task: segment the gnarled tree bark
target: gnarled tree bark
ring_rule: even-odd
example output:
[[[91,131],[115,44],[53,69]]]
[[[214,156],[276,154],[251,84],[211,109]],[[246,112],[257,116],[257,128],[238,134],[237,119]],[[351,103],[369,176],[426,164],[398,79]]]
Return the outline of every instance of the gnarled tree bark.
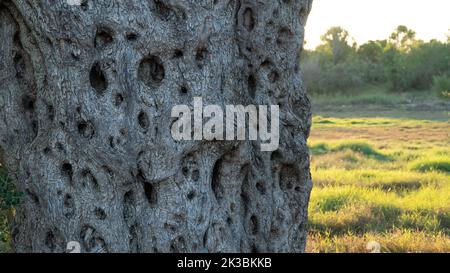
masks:
[[[81,5],[68,5],[65,0],[0,0],[0,159],[12,173],[20,190],[24,193],[24,204],[18,211],[12,233],[15,250],[19,252],[64,252],[69,241],[79,241],[83,252],[300,252],[304,250],[306,238],[307,209],[311,185],[307,141],[310,125],[310,105],[302,82],[298,59],[303,44],[304,26],[313,0],[179,0],[81,1]],[[170,135],[171,109],[176,104],[191,104],[194,96],[201,96],[206,104],[263,105],[278,104],[280,108],[280,148],[273,153],[261,152],[257,143],[248,141],[174,141]]]

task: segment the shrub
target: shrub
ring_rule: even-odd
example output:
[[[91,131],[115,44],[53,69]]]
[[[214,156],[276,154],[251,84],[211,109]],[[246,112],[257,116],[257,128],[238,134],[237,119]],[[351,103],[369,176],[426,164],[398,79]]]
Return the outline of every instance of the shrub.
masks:
[[[346,141],[335,144],[331,147],[324,143],[318,143],[309,147],[312,155],[321,155],[326,154],[330,152],[338,152],[343,151],[350,150],[354,152],[359,153],[367,157],[370,157],[380,161],[389,161],[390,157],[381,153],[375,149],[369,144],[364,142],[356,141]]]
[[[433,90],[440,96],[446,98],[450,98],[450,77],[449,77],[446,75],[440,75],[442,76],[437,76],[433,77]]]
[[[10,209],[14,207],[20,203],[21,197],[20,193],[17,192],[15,186],[13,182],[5,170],[0,170],[0,210],[6,210]]]
[[[389,157],[381,153],[376,150],[370,145],[366,143],[362,142],[353,141],[351,142],[344,142],[336,147],[335,150],[339,151],[348,150],[352,150],[353,152],[357,152],[362,154],[367,157],[372,157],[376,159],[381,161],[385,161],[389,160]]]
[[[359,62],[348,62],[336,64],[325,64],[321,65],[318,57],[311,57],[302,63],[302,69],[304,74],[305,84],[309,92],[319,94],[346,93],[353,91],[358,88],[363,86],[364,82],[363,77],[364,70]]]
[[[439,172],[450,173],[450,160],[449,160],[445,158],[434,158],[430,159],[426,159],[417,161],[412,163],[410,168],[413,170],[421,172],[431,172],[435,171]]]
[[[16,190],[12,180],[8,175],[5,170],[0,169],[0,252],[9,252],[11,249],[9,244],[10,238],[9,226],[10,224],[9,219],[14,207],[20,204],[21,196]]]
[[[389,80],[393,91],[420,90],[427,90],[433,85],[433,77],[437,75],[448,74],[450,71],[450,44],[436,41],[432,41],[428,43],[420,42],[408,52],[399,52],[395,50],[391,50],[385,54],[386,58],[384,63],[386,67]]]

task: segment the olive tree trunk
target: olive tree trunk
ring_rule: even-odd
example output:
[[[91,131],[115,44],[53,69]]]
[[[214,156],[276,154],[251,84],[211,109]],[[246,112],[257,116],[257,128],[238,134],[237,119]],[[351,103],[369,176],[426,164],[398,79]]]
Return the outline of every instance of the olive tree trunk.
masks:
[[[127,1],[59,0],[0,0],[0,160],[10,171],[23,195],[23,205],[18,209],[12,234],[15,250],[19,252],[65,252],[68,241],[80,242],[82,252],[303,252],[306,241],[307,210],[311,186],[307,141],[310,125],[310,107],[299,69],[299,56],[302,48],[305,22],[313,0],[131,0]],[[202,97],[204,104],[232,105],[280,105],[280,148],[274,152],[261,152],[259,144],[253,141],[175,141],[171,136],[171,107],[181,104],[192,105],[193,97]]]

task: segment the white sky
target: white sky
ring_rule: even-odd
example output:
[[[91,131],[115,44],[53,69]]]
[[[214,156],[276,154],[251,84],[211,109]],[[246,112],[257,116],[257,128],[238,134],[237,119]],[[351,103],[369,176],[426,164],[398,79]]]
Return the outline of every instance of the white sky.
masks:
[[[348,30],[351,36],[360,44],[369,40],[386,39],[393,31],[397,26],[402,24],[416,31],[418,38],[427,41],[434,38],[446,41],[446,35],[450,28],[450,0],[313,0],[313,6],[307,23],[305,40],[307,41],[306,48],[311,49],[315,48],[320,42],[320,36],[325,33],[328,28],[332,26],[341,26]]]

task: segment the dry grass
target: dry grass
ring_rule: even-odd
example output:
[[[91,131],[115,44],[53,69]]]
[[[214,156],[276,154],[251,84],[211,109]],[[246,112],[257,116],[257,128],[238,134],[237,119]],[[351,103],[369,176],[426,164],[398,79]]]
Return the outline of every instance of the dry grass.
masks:
[[[450,253],[450,236],[439,233],[431,234],[425,232],[405,231],[398,230],[388,233],[368,233],[361,235],[348,234],[340,236],[329,236],[311,232],[307,246],[307,252],[318,253],[364,253],[371,252],[375,249],[369,247],[371,242],[376,242],[380,244],[380,252],[387,253],[434,253],[432,252],[446,253]]]
[[[312,154],[311,165],[314,184],[309,211],[310,238],[307,250],[311,252],[368,252],[366,246],[369,241],[380,242],[382,252],[450,252],[450,173],[448,167],[450,163],[450,127],[448,122],[407,119],[377,118],[331,118],[315,117],[310,143]]]
[[[438,122],[402,119],[376,118],[355,118],[357,119],[347,118],[342,119],[334,118],[328,118],[316,117],[314,127],[311,133],[311,140],[316,141],[343,140],[359,140],[379,142],[386,142],[391,143],[393,140],[397,145],[399,141],[411,141],[420,143],[423,141],[434,143],[439,142],[449,142],[450,126],[448,122]]]

